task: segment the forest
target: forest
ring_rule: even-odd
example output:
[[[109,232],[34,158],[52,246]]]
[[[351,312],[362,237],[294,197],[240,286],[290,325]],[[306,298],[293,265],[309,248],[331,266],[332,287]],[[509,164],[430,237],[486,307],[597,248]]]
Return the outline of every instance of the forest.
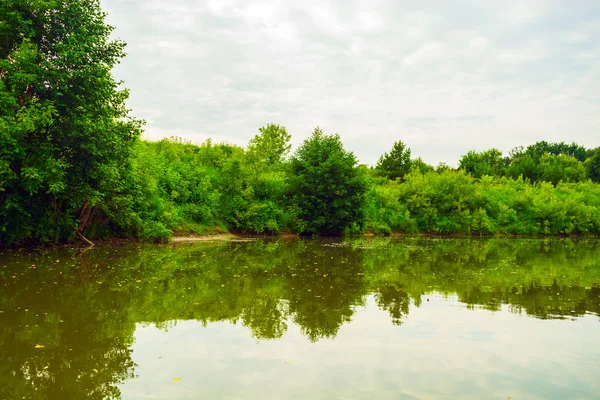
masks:
[[[110,38],[112,27],[107,25],[98,1],[37,1],[1,2],[0,13],[0,245],[34,245],[117,237],[164,240],[176,235],[219,233],[329,235],[355,234],[522,235],[600,235],[600,147],[593,149],[576,144],[540,142],[513,150],[506,155],[496,149],[466,152],[456,168],[443,164],[432,166],[413,156],[407,144],[398,139],[374,166],[363,165],[344,147],[339,134],[328,134],[318,128],[292,153],[289,134],[284,126],[267,123],[245,147],[210,140],[198,145],[174,137],[156,142],[140,140],[144,122],[131,116],[126,104],[128,93],[110,72],[124,55],[124,43]]]

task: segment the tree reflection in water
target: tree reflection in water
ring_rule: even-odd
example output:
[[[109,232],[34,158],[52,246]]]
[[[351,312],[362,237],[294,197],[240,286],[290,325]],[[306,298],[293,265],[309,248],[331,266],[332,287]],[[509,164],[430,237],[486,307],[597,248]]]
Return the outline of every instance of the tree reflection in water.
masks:
[[[205,324],[220,320],[244,324],[257,339],[276,339],[285,334],[290,323],[296,324],[310,341],[335,337],[343,324],[351,321],[357,307],[364,305],[368,296],[373,296],[379,308],[389,313],[392,323],[399,325],[408,318],[411,307],[418,307],[425,295],[435,292],[455,296],[469,307],[498,311],[505,303],[511,312],[524,313],[537,318],[576,318],[588,313],[600,315],[600,248],[594,240],[480,240],[359,238],[350,240],[298,239],[278,239],[237,242],[211,242],[165,245],[102,246],[83,253],[72,248],[31,252],[1,252],[0,352],[3,361],[0,365],[0,398],[65,399],[120,399],[118,384],[135,376],[131,350],[136,323],[150,323],[164,329],[180,320],[198,320]]]

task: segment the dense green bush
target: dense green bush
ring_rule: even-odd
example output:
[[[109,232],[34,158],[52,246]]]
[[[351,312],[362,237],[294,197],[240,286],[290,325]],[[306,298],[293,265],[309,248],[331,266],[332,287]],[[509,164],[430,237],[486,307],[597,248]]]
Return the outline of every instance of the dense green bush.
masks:
[[[600,186],[591,182],[560,183],[556,186],[549,182],[531,183],[523,179],[499,178],[488,176],[477,179],[461,171],[444,170],[440,173],[431,172],[423,175],[416,170],[405,177],[405,183],[373,181],[369,191],[368,226],[374,233],[386,233],[399,232],[403,233],[474,234],[557,235],[573,235],[600,234]]]
[[[353,154],[344,150],[339,135],[325,135],[321,129],[316,128],[313,133],[296,152],[290,161],[288,178],[289,192],[293,209],[295,214],[295,230],[300,233],[334,235],[339,234],[348,229],[361,230],[365,221],[364,205],[367,186],[367,181],[361,169],[357,168],[357,160]]]
[[[410,218],[410,213],[405,204],[399,201],[401,189],[401,186],[395,182],[371,182],[367,196],[367,226],[373,233],[382,234],[389,234],[394,232],[417,233],[418,229],[415,221]]]

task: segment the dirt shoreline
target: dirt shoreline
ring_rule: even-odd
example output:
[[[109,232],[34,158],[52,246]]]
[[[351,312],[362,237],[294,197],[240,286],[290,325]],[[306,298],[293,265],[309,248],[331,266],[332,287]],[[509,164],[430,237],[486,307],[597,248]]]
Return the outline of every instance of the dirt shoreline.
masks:
[[[214,235],[201,235],[179,236],[175,236],[168,240],[172,243],[183,242],[207,241],[214,240],[223,240],[223,241],[243,238],[242,236],[231,234],[218,234]]]
[[[176,235],[168,239],[156,242],[132,238],[121,238],[117,237],[91,240],[94,244],[99,246],[108,245],[123,245],[133,243],[184,243],[218,241],[250,241],[264,239],[294,239],[303,237],[303,236],[291,233],[269,234],[246,234],[218,233],[217,234],[193,235]],[[456,239],[564,239],[568,238],[576,240],[579,239],[600,239],[599,235],[525,235],[503,234],[488,234],[484,235],[472,234],[453,234],[423,233],[409,234],[405,233],[377,234],[370,232],[366,232],[362,234],[342,236],[335,236],[338,238],[356,238],[360,237],[369,238],[377,237],[400,238]],[[4,247],[0,242],[0,249],[13,249],[44,248],[60,246],[65,247],[91,247],[81,241],[77,240],[72,242],[59,244],[8,246]]]
[[[182,242],[211,241],[215,240],[230,241],[244,241],[261,239],[268,238],[282,238],[286,239],[299,237],[299,235],[287,233],[274,235],[248,234],[242,234],[222,233],[224,234],[204,235],[188,235],[174,236],[168,241],[172,243]]]

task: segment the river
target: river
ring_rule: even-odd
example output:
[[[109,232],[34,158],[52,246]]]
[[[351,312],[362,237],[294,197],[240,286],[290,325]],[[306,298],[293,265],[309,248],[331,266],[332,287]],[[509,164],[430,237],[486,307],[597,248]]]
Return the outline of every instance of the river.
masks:
[[[563,399],[591,399],[600,397],[600,241],[588,239],[434,239],[400,238],[308,239],[205,240],[191,243],[104,245],[88,249],[69,247],[39,250],[0,250],[0,399],[124,399]]]

